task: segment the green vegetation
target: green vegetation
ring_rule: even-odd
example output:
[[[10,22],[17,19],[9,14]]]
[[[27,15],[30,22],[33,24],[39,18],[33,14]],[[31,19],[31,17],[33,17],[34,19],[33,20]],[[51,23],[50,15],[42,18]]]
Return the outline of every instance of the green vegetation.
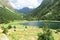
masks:
[[[0,7],[0,28],[1,26],[0,31],[0,36],[4,34],[6,34],[7,37],[8,35],[9,40],[60,40],[60,27],[58,30],[56,26],[56,29],[52,29],[48,28],[46,24],[45,24],[43,28],[41,28],[37,26],[32,26],[20,25],[20,23],[28,22],[33,21],[31,22],[39,20],[38,21],[38,22],[60,22],[60,4],[60,0],[43,0],[42,4],[38,7],[32,11],[26,14],[17,14],[19,13],[12,10],[11,11],[6,8],[9,8],[5,6],[7,5]],[[26,21],[27,20],[29,21]],[[32,24],[33,24],[33,23],[32,22]],[[59,26],[59,25],[58,24],[58,26]],[[52,28],[53,28],[53,27],[52,26]],[[58,20],[59,20],[59,21],[58,21]]]
[[[2,33],[7,34],[8,33],[8,29],[6,28],[4,28]]]
[[[0,28],[4,31],[1,33],[7,34],[8,32],[8,30],[11,30],[9,29],[14,28],[14,31],[16,31],[16,26],[14,26],[12,27],[11,25],[8,25],[8,27],[1,26],[3,27]]]
[[[40,6],[35,9],[29,13],[28,13],[25,15],[24,16],[25,19],[28,20],[60,20],[60,7],[59,3],[60,5],[60,0],[43,0],[43,1]],[[27,16],[28,16],[28,17],[27,18]]]
[[[1,29],[4,31],[1,33],[7,34],[8,33],[8,29],[6,27],[2,26]]]
[[[12,33],[8,36],[10,36],[11,40],[19,40],[17,36],[15,35],[17,34]]]
[[[8,28],[9,25],[13,26],[11,29],[8,29],[8,32],[6,32],[7,34],[6,35],[8,36],[9,40],[38,40],[39,37],[39,40],[40,40],[40,38],[43,38],[41,37],[43,35],[43,37],[45,36],[49,36],[49,37],[45,37],[49,39],[50,38],[50,39],[59,40],[60,39],[60,32],[59,33],[56,33],[54,32],[55,29],[49,29],[49,28],[40,28],[36,26],[24,26],[24,25],[21,25],[17,23],[21,23],[21,22],[27,22],[27,21],[15,21],[15,22],[10,22],[9,24],[1,24],[1,26],[4,26],[5,28]],[[14,31],[14,26],[16,26],[16,29],[15,29],[16,31]],[[4,33],[0,34],[1,35]],[[0,31],[0,33],[2,32]],[[45,26],[46,27],[46,26]],[[26,28],[27,27],[27,28]],[[1,29],[0,29],[1,30]],[[3,31],[2,31],[3,32]],[[51,38],[50,37],[51,37]]]
[[[11,29],[13,27],[10,25],[6,28]]]
[[[4,7],[0,7],[0,24],[3,23],[7,23],[11,21],[18,20],[22,19],[19,17],[21,17],[20,14],[18,14],[14,12],[9,11],[9,10]]]
[[[52,36],[52,32],[47,26],[45,27],[44,25],[43,29],[43,33],[39,33],[38,36],[38,40],[54,40],[54,37]]]

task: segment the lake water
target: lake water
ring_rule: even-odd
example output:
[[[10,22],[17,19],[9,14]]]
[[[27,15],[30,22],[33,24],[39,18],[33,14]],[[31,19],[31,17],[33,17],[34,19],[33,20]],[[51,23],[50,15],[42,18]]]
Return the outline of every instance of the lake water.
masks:
[[[44,27],[45,25],[51,28],[60,28],[60,22],[44,22],[32,21],[33,22],[28,22],[20,23],[21,25],[28,26],[33,26]]]

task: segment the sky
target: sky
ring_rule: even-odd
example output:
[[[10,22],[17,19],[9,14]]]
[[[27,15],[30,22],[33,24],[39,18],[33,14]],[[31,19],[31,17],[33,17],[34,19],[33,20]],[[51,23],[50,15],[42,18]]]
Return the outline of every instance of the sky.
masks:
[[[21,9],[25,7],[32,8],[36,8],[37,7],[41,4],[42,0],[9,0],[10,3],[14,9]]]

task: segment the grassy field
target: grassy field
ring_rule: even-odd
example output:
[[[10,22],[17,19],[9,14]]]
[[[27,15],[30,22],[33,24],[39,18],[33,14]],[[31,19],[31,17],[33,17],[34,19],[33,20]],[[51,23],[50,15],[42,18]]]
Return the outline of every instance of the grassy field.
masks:
[[[2,26],[7,27],[9,25],[16,26],[16,30],[15,28],[16,31],[14,31],[14,28],[9,29],[7,35],[6,35],[9,39],[10,40],[37,40],[38,39],[38,35],[37,37],[38,33],[42,32],[40,33],[44,33],[43,32],[42,28],[39,28],[35,26],[36,27],[31,26],[27,26],[27,27],[26,29],[24,25],[17,24],[23,22],[28,22],[26,21],[14,21],[16,22],[11,22],[7,24],[0,24],[1,26],[4,25]],[[54,29],[50,29],[52,30],[52,36],[53,35],[55,40],[60,40],[60,31],[59,33],[55,33],[53,30]],[[3,34],[2,31],[4,31],[0,29],[0,38],[1,38]]]

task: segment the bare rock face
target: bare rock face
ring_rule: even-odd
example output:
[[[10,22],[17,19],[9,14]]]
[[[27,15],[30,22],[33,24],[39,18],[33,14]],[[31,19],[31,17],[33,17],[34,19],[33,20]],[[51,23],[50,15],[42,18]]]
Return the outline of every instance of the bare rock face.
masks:
[[[4,6],[8,6],[9,3],[8,0],[0,0],[0,4]]]
[[[0,0],[0,7],[3,6],[10,8],[8,9],[13,9],[11,5],[8,0]]]

